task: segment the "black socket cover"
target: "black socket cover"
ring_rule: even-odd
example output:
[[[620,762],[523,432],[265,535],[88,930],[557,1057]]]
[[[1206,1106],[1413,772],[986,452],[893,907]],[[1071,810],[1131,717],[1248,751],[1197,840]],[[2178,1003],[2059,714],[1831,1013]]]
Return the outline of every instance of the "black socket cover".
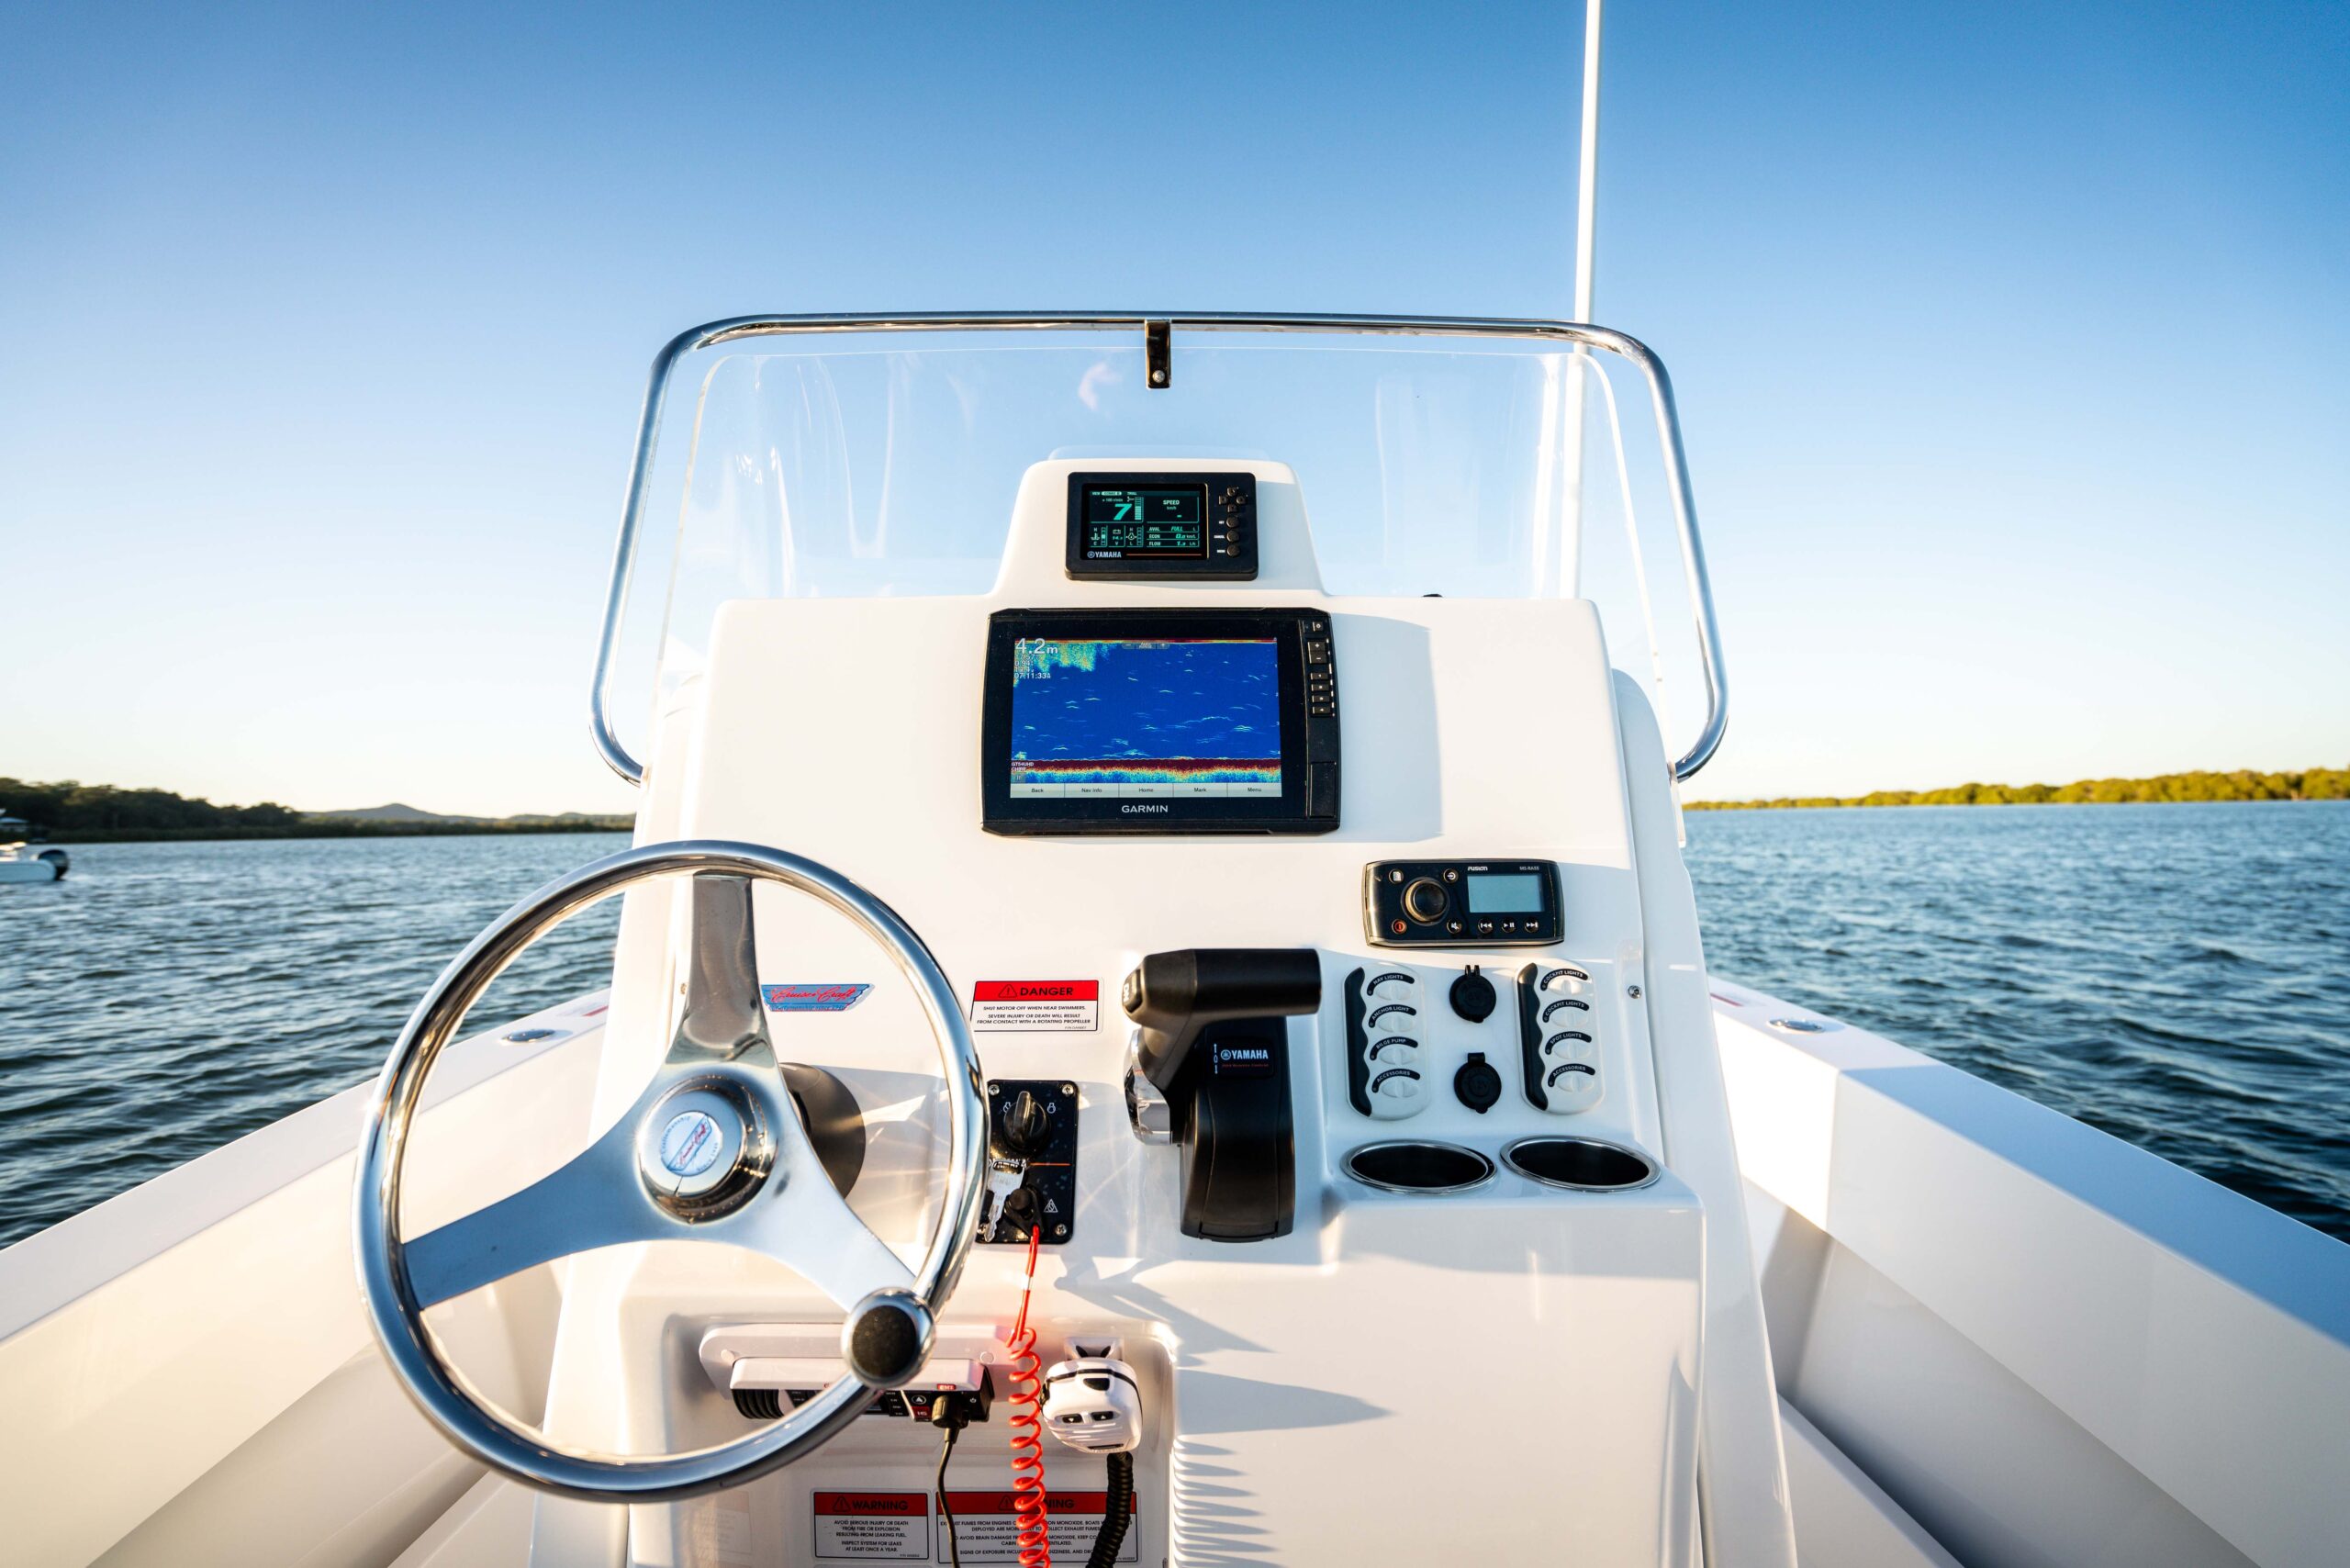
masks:
[[[1471,1023],[1479,1023],[1492,1015],[1497,1005],[1497,995],[1494,988],[1475,965],[1471,965],[1453,981],[1449,993],[1449,1000],[1454,1013]]]
[[[1471,1053],[1463,1066],[1456,1072],[1453,1081],[1454,1092],[1460,1103],[1482,1115],[1499,1101],[1503,1092],[1502,1079],[1497,1070],[1488,1063],[1483,1053]]]

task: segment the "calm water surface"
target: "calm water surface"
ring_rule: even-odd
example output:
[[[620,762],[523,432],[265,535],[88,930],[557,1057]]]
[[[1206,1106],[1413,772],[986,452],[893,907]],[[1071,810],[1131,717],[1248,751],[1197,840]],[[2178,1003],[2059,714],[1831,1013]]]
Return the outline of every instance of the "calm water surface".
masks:
[[[1690,814],[1690,854],[1715,970],[1880,1032],[2131,1140],[2342,1238],[2350,1225],[2350,805],[1885,809]],[[624,845],[621,835],[73,846],[74,873],[62,885],[0,888],[0,1243],[10,1241],[373,1074],[424,986],[486,921],[542,881]],[[478,1015],[501,1020],[606,983],[614,913],[609,908],[568,924],[498,983]]]
[[[1875,1031],[2132,1142],[2338,1237],[2350,1240],[2350,803],[2294,803],[1862,809],[1688,813],[1689,862],[1702,908],[1709,969]]]
[[[72,846],[73,871],[62,883],[0,886],[0,1244],[14,1240],[376,1073],[406,1017],[437,973],[490,919],[542,882],[627,845],[624,834]],[[577,916],[525,956],[478,1005],[486,1025],[608,984],[617,904]]]

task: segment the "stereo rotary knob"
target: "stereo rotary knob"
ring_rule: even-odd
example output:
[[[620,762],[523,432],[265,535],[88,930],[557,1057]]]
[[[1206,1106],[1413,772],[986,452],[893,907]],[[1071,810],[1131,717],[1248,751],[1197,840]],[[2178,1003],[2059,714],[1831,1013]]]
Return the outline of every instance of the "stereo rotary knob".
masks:
[[[1441,917],[1449,902],[1447,893],[1441,885],[1433,879],[1423,877],[1408,884],[1402,894],[1402,905],[1405,913],[1416,923],[1432,924]]]

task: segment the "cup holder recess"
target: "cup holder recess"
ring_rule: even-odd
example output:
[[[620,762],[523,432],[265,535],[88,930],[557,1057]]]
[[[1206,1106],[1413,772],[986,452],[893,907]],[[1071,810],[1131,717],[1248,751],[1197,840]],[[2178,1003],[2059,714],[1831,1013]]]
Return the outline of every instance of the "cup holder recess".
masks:
[[[1383,1191],[1430,1195],[1461,1193],[1480,1186],[1491,1180],[1496,1171],[1491,1158],[1468,1148],[1449,1144],[1409,1140],[1375,1143],[1354,1149],[1344,1160],[1344,1170],[1355,1181]]]
[[[1631,1148],[1596,1139],[1578,1137],[1543,1136],[1520,1139],[1503,1149],[1503,1160],[1516,1172],[1543,1185],[1582,1192],[1621,1191],[1643,1187],[1656,1181],[1661,1170],[1649,1157]]]

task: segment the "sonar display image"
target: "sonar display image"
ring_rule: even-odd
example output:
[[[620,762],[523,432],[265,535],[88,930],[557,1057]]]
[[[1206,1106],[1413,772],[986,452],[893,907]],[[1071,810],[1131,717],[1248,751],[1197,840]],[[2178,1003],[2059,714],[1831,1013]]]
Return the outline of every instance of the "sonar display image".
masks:
[[[1273,640],[1092,641],[1023,639],[1013,646],[1010,791],[1014,798],[1098,797],[1280,797],[1281,786],[1278,645]]]

